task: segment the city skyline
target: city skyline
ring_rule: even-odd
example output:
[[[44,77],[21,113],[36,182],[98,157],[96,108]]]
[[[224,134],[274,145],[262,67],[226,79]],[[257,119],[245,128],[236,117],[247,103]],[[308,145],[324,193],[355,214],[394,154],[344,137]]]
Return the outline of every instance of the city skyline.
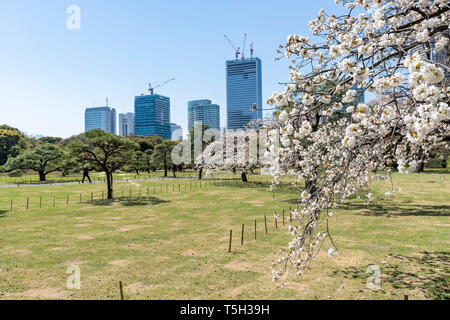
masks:
[[[89,106],[99,106],[107,96],[118,113],[133,112],[133,97],[146,91],[148,82],[157,84],[175,76],[177,80],[155,91],[171,98],[173,116],[171,121],[180,125],[187,131],[186,103],[197,98],[206,97],[221,106],[222,127],[226,122],[225,60],[234,59],[234,52],[222,35],[227,34],[233,42],[242,47],[243,34],[248,33],[247,47],[254,41],[255,53],[264,63],[263,102],[275,91],[283,88],[277,83],[286,81],[288,77],[287,60],[274,62],[278,45],[284,42],[289,33],[310,34],[307,24],[298,21],[316,16],[321,7],[334,7],[334,2],[326,0],[317,1],[313,4],[290,0],[280,1],[276,7],[270,1],[246,2],[229,1],[225,3],[195,0],[189,2],[175,1],[160,3],[138,1],[131,3],[95,2],[83,0],[75,2],[81,9],[81,26],[79,30],[69,30],[66,26],[66,21],[69,16],[66,11],[71,2],[50,0],[43,3],[22,0],[14,2],[4,2],[0,4],[0,29],[2,33],[2,50],[0,54],[0,85],[2,92],[0,99],[0,107],[3,112],[0,122],[16,127],[30,135],[58,136],[66,138],[83,132],[83,108]],[[265,20],[277,15],[284,15],[282,21],[268,25]],[[33,120],[44,116],[49,124],[45,126]],[[163,30],[155,33],[150,30]],[[174,4],[179,10],[173,10]],[[151,41],[144,41],[150,36]]]

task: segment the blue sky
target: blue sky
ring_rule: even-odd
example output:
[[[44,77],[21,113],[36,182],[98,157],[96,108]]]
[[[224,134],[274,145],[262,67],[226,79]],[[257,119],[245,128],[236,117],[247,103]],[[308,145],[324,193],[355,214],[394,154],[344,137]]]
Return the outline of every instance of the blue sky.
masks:
[[[206,98],[220,105],[222,126],[226,125],[225,60],[234,58],[234,52],[222,35],[226,34],[241,47],[244,32],[248,34],[247,49],[250,42],[254,41],[255,55],[262,59],[263,87],[263,100],[280,87],[277,82],[286,81],[288,75],[287,62],[274,62],[277,46],[284,42],[290,32],[309,36],[308,22],[315,17],[322,6],[328,11],[342,8],[335,5],[333,0],[281,0],[275,1],[257,0],[180,0],[176,1],[130,0],[73,0],[69,1],[57,0],[1,1],[0,9],[0,123],[14,126],[27,133],[65,137],[80,133],[84,130],[84,107],[105,105],[106,96],[119,113],[133,111],[134,96],[146,92],[149,82],[156,84],[176,76],[175,80],[155,92],[171,97],[171,120],[186,129],[187,123],[187,101]],[[81,30],[70,30],[65,26],[69,16],[66,12],[68,6],[74,4],[81,8]]]

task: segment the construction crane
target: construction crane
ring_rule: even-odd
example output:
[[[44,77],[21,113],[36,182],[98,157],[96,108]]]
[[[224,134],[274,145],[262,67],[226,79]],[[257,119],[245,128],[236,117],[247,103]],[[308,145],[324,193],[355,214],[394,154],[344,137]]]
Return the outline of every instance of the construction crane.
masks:
[[[254,44],[252,41],[250,47],[251,58],[253,58],[254,48]]]
[[[170,82],[175,80],[175,78],[171,78],[173,79],[170,79],[154,87],[153,88],[150,82],[149,84],[149,88],[148,90],[152,96],[154,93],[154,89],[158,88]]]
[[[236,47],[232,41],[225,35],[224,36],[235,51],[236,59],[238,59],[240,53],[240,49],[238,46],[236,49]]]
[[[243,48],[241,58],[243,61],[245,58],[245,51],[246,45],[247,33],[244,33]]]

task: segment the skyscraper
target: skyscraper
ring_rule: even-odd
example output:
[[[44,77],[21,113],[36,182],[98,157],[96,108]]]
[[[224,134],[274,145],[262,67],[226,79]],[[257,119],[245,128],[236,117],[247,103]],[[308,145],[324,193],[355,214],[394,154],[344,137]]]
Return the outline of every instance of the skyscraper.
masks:
[[[122,136],[130,136],[134,135],[134,113],[127,113],[125,114],[119,114],[119,135]]]
[[[243,128],[251,121],[262,118],[262,85],[261,62],[260,58],[250,58],[248,59],[239,59],[228,61],[226,63],[227,109],[227,128],[234,130]],[[251,112],[251,108],[256,104],[256,110]]]
[[[103,107],[86,108],[85,113],[85,130],[86,132],[93,129],[101,129],[107,132],[111,133],[116,134],[116,110],[107,106]]]
[[[152,136],[157,135],[165,139],[171,139],[170,120],[170,98],[157,94],[153,94],[151,95],[146,95],[136,96],[134,105],[135,113],[134,112],[135,120],[135,135]]]
[[[177,140],[182,141],[183,139],[183,131],[182,127],[174,123],[170,123],[171,135],[171,140]]]
[[[197,100],[188,102],[188,131],[190,132],[193,128],[195,122],[202,122],[202,124],[206,125],[210,128],[216,129],[220,130],[220,106],[216,104],[212,104],[210,100],[204,99],[202,100]]]

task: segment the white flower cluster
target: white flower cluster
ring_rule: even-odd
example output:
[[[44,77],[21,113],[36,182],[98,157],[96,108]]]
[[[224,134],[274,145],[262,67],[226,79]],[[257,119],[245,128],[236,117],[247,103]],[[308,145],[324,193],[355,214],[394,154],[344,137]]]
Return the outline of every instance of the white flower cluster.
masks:
[[[385,169],[388,173],[396,164],[400,173],[412,173],[437,145],[441,146],[449,131],[449,108],[450,94],[443,64],[437,65],[429,57],[446,49],[449,42],[448,22],[450,18],[450,7],[447,0],[335,0],[350,10],[349,14],[338,16],[320,11],[318,17],[308,23],[312,33],[325,40],[314,44],[307,38],[296,35],[290,36],[280,52],[291,59],[289,83],[283,93],[274,93],[267,102],[280,112],[277,123],[268,126],[275,130],[268,140],[266,156],[270,162],[270,171],[276,183],[284,175],[295,175],[295,184],[302,188],[300,199],[301,208],[292,212],[290,231],[293,237],[286,254],[273,264],[275,281],[283,276],[288,265],[296,268],[297,274],[303,274],[326,239],[330,239],[334,247],[328,251],[328,256],[335,257],[338,251],[326,222],[333,215],[345,199],[366,188],[375,177],[372,172]],[[368,90],[378,96],[374,103],[357,103],[358,96]],[[368,192],[367,203],[374,197]]]

